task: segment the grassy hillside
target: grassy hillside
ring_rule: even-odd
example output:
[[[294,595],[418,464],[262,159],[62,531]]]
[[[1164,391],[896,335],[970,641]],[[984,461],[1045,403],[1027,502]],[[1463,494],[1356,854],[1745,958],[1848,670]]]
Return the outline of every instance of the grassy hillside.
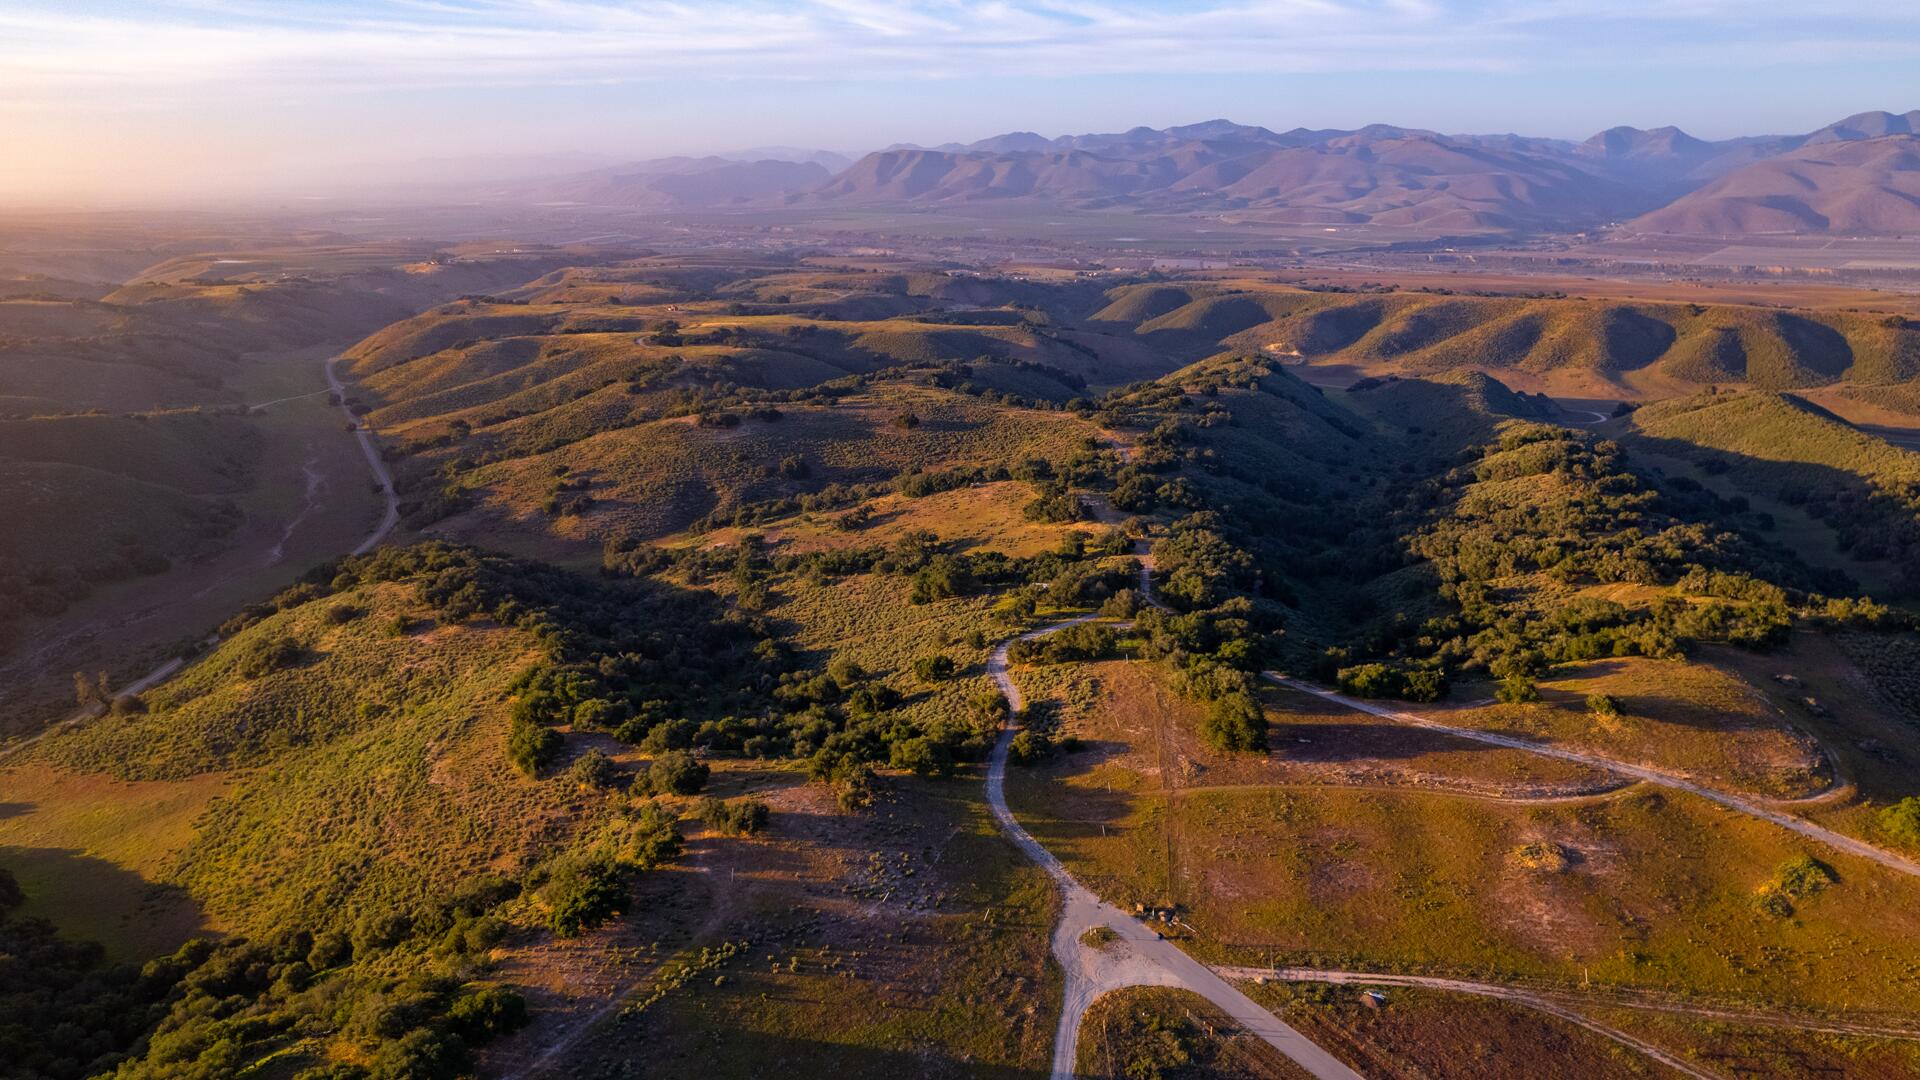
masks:
[[[1581,299],[1450,296],[1414,293],[1315,293],[1277,287],[1225,289],[1220,286],[1136,285],[1114,289],[1107,305],[1088,317],[1095,322],[1128,325],[1139,335],[1189,349],[1211,346],[1300,357],[1305,362],[1361,364],[1372,369],[1424,373],[1470,368],[1544,373],[1563,370],[1587,371],[1613,381],[1647,368],[1692,384],[1743,383],[1776,390],[1844,382],[1871,384],[1903,382],[1920,375],[1920,326],[1895,317],[1713,305],[1613,302]]]
[[[1776,502],[1823,525],[1837,554],[1849,560],[1888,567],[1898,596],[1911,596],[1920,575],[1920,536],[1913,518],[1920,500],[1920,455],[1860,432],[1826,411],[1790,395],[1750,393],[1710,395],[1657,403],[1635,412],[1631,420],[1632,442],[1644,442],[1649,449],[1686,462],[1762,504]]]
[[[166,572],[171,566],[214,555],[241,524],[242,513],[231,498],[251,485],[261,452],[261,436],[245,418],[189,411],[119,415],[72,415],[0,421],[0,498],[10,510],[0,536],[0,649],[4,650],[26,617],[58,614],[101,582]]]
[[[1043,875],[998,834],[978,780],[1006,712],[988,669],[998,641],[1073,616],[1087,624],[1011,644],[1004,655],[1028,697],[1008,791],[1033,833],[1106,900],[1172,906],[1164,931],[1201,959],[1464,976],[1587,996],[1652,991],[1759,1008],[1899,1012],[1913,971],[1913,878],[1764,820],[1586,762],[1421,730],[1262,679],[1275,669],[1480,729],[1681,774],[1891,849],[1909,846],[1910,620],[1861,598],[1859,567],[1905,567],[1920,548],[1920,461],[1777,389],[1699,394],[1577,430],[1534,387],[1540,374],[1575,370],[1623,388],[1907,378],[1913,328],[1843,312],[1271,287],[1257,282],[937,271],[878,256],[838,261],[726,253],[597,259],[550,251],[508,269],[311,252],[386,324],[352,346],[346,401],[393,469],[414,543],[329,563],[222,625],[220,644],[169,681],[33,744],[0,775],[0,860],[26,887],[17,922],[0,887],[0,939],[47,939],[32,914],[146,957],[213,930],[137,978],[93,967],[60,978],[120,987],[125,1024],[89,1027],[89,1062],[56,1062],[54,999],[0,1045],[47,1077],[245,1075],[305,1080],[661,1070],[1020,1076],[1044,1066],[1061,980],[1046,958],[1055,909]],[[134,564],[147,532],[218,540],[197,514],[251,488],[258,420],[211,410],[85,415],[0,418],[0,494],[41,522],[0,558],[20,566],[67,524],[63,554]],[[87,317],[134,320],[223,311],[239,343],[283,305],[289,334],[346,315],[254,258],[167,262]],[[1159,996],[1107,1003],[1084,1050],[1098,1072],[1158,1070],[1161,1050],[1249,1073],[1273,1070]],[[1354,1036],[1356,1061],[1428,1031],[1436,1062],[1526,1030],[1502,1005],[1446,1024],[1429,1008]],[[1315,1032],[1357,1029],[1348,998],[1306,990],[1277,1004],[1325,1009]],[[1361,369],[1339,390],[1304,381],[1314,362]],[[57,598],[76,573],[0,580]],[[75,313],[23,308],[9,317],[35,333]],[[1556,1052],[1576,1061],[1587,1044],[1554,1028]],[[451,281],[498,284],[448,301]]]
[[[250,459],[257,453],[258,433],[240,417],[198,411],[124,414],[119,415],[80,414],[22,420],[0,420],[0,459],[73,465],[197,493],[228,492],[246,484]]]
[[[388,327],[348,351],[358,383],[349,397],[369,423],[408,455],[400,470],[410,512],[421,525],[454,514],[439,529],[451,536],[502,536],[544,552],[549,542],[664,536],[697,524],[740,522],[799,510],[801,500],[851,507],[850,487],[887,483],[914,471],[1012,466],[1028,459],[1062,459],[1099,431],[1062,407],[1137,372],[1160,374],[1179,363],[1126,339],[1109,370],[1100,335],[1055,325],[1096,293],[1092,287],[911,271],[889,273],[766,262],[650,257],[553,275],[524,295],[540,302],[465,299]],[[894,297],[894,318],[852,317],[819,306],[851,297]],[[581,280],[647,291],[568,290]]]

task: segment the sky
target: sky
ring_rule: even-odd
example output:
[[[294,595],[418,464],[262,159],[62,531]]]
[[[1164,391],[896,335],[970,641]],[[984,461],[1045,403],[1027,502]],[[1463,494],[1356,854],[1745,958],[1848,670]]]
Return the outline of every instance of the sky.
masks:
[[[437,174],[543,167],[527,157],[568,154],[568,165],[787,144],[856,154],[898,142],[967,141],[1014,129],[1051,135],[1227,119],[1279,129],[1391,123],[1451,132],[1512,132],[1579,139],[1616,124],[1677,125],[1702,138],[1811,130],[1855,111],[1920,109],[1920,3],[1904,0],[714,0],[0,0],[0,204],[277,196]]]

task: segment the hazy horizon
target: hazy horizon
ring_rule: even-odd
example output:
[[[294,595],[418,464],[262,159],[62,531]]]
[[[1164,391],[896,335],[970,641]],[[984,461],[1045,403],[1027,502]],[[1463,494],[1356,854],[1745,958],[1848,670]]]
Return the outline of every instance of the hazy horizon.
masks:
[[[1450,132],[1502,132],[1579,139],[1616,124],[1678,126],[1702,138],[1808,130],[1854,112],[1920,105],[1920,34],[1888,34],[1889,23],[1920,28],[1920,12],[1850,4],[1781,3],[1761,12],[1723,0],[1660,4],[1599,0],[1538,4],[1378,0],[1287,0],[1283,3],[957,0],[899,5],[853,0],[699,8],[644,0],[365,0],[344,4],[171,0],[150,4],[25,0],[0,13],[0,107],[16,150],[0,171],[0,198],[19,203],[137,202],[330,191],[405,178],[406,167],[424,160],[569,154],[614,161],[782,144],[855,154],[899,142],[964,142],[1015,129],[1050,135],[1189,123],[1217,117],[1279,129],[1391,123]]]

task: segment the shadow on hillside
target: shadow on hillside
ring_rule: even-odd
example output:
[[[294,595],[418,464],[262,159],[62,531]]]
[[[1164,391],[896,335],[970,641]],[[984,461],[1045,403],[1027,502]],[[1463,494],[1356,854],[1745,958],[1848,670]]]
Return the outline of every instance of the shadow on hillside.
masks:
[[[1429,453],[1452,455],[1467,447],[1490,442],[1497,438],[1499,424],[1515,418],[1552,422],[1560,410],[1548,400],[1521,397],[1494,376],[1467,372],[1451,377],[1425,377],[1415,374],[1359,379],[1346,388],[1345,404],[1352,410],[1386,429],[1403,431],[1417,447]]]
[[[1301,763],[1335,763],[1367,760],[1384,761],[1408,759],[1436,753],[1492,750],[1496,748],[1441,732],[1404,725],[1356,711],[1344,705],[1282,687],[1274,687],[1268,703],[1282,702],[1285,716],[1304,719],[1280,719],[1269,728],[1269,749],[1274,755]],[[1440,707],[1387,700],[1380,704],[1419,715],[1436,713]]]
[[[14,873],[28,899],[17,912],[18,916],[46,918],[70,939],[99,941],[114,960],[136,961],[168,953],[191,938],[214,934],[200,906],[180,887],[151,882],[136,873],[72,849],[0,846],[0,867]]]
[[[1660,690],[1657,683],[1648,683],[1651,693],[1641,689],[1611,693],[1627,716],[1667,724],[1725,733],[1783,730],[1779,720],[1763,711],[1756,713],[1730,713],[1712,705]],[[1623,673],[1633,665],[1624,659],[1607,659],[1569,666],[1553,671],[1553,681],[1576,679],[1600,679]],[[1586,691],[1540,686],[1541,703],[1578,712],[1588,712]],[[1777,708],[1777,703],[1764,687],[1756,687],[1737,674],[1728,674],[1735,684],[1758,694],[1766,704]]]
[[[1060,781],[1085,771],[1074,768],[1033,775],[1029,789],[1023,792],[1010,774],[1009,802],[1021,824],[1047,847],[1078,837],[1104,834],[1104,828],[1122,822],[1137,809],[1135,797],[1160,797],[1157,785],[1144,786],[1137,790],[1068,785]]]
[[[1654,467],[1632,460],[1636,450],[1691,463],[1707,475],[1733,487],[1740,494],[1772,500],[1800,510],[1833,533],[1837,544],[1848,533],[1858,538],[1842,555],[1849,562],[1886,564],[1898,576],[1900,567],[1886,560],[1897,557],[1898,551],[1883,545],[1879,537],[1888,533],[1906,533],[1920,541],[1920,530],[1915,530],[1912,511],[1899,499],[1884,492],[1859,475],[1835,467],[1808,462],[1772,460],[1706,447],[1684,440],[1633,434],[1617,440],[1627,449],[1629,466],[1643,472]],[[1808,568],[1807,580],[1795,584],[1832,594],[1856,593],[1860,586],[1845,566],[1822,566],[1803,562]],[[1785,557],[1799,562],[1801,553],[1787,549],[1765,532],[1760,533]],[[1841,517],[1823,516],[1818,507],[1833,506]]]
[[[1325,764],[1354,762],[1407,760],[1433,754],[1490,751],[1498,748],[1440,732],[1388,723],[1329,723],[1275,724],[1269,734],[1270,753],[1294,762]]]
[[[735,837],[711,831],[703,831],[685,838],[683,848],[688,864],[736,871],[744,869],[754,874],[798,879],[814,868],[814,864],[800,853],[776,844],[754,843]],[[762,835],[769,840],[798,840],[811,845],[821,845],[824,838],[817,832],[797,832],[801,825],[793,819],[812,815],[784,812],[774,815],[774,824]],[[858,845],[846,844],[850,849]]]
[[[1071,752],[1060,751],[1051,767],[1057,775],[1077,775],[1089,772],[1096,768],[1128,753],[1131,748],[1127,743],[1118,740],[1084,739],[1080,743],[1080,748]]]
[[[734,1028],[708,1042],[674,1048],[660,1048],[648,1073],[665,1076],[697,1076],[712,1080],[743,1080],[782,1076],[832,1077],[836,1080],[896,1080],[909,1077],[932,1080],[1039,1080],[1049,1074],[1045,1067],[1022,1068],[963,1060],[926,1045],[910,1050],[890,1050]],[[932,1009],[938,1002],[928,1001],[925,1008]]]
[[[34,803],[0,802],[0,820],[4,820],[22,815],[34,809]]]

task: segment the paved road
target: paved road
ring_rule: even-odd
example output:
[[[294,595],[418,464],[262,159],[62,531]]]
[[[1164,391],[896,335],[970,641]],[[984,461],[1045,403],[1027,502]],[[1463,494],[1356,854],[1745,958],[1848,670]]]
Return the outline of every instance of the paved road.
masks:
[[[1278,684],[1324,698],[1353,709],[1402,724],[1438,731],[1464,739],[1573,762],[1610,771],[1699,796],[1746,815],[1778,825],[1840,851],[1869,860],[1900,873],[1920,877],[1920,863],[1801,818],[1765,807],[1751,800],[1707,787],[1672,773],[1487,731],[1450,725],[1331,691],[1269,671],[1264,677]]]
[[[1062,898],[1062,916],[1052,936],[1052,951],[1066,973],[1062,1010],[1053,1050],[1052,1073],[1053,1080],[1070,1080],[1074,1076],[1079,1028],[1087,1010],[1101,994],[1124,987],[1145,985],[1178,987],[1196,992],[1226,1012],[1234,1022],[1270,1044],[1320,1080],[1360,1080],[1359,1075],[1198,961],[1116,906],[1103,901],[1075,880],[1062,864],[1018,823],[1006,802],[1004,792],[1009,746],[1015,731],[1010,721],[1003,729],[991,757],[985,791],[994,816],[1013,843],[1054,879]],[[1007,653],[1012,641],[1033,639],[1095,618],[1083,616],[1019,635],[1000,645],[991,655],[986,669],[1006,697],[1010,716],[1025,707],[1023,697],[1007,671]],[[1080,939],[1097,926],[1109,928],[1117,938],[1100,949],[1089,946]]]

